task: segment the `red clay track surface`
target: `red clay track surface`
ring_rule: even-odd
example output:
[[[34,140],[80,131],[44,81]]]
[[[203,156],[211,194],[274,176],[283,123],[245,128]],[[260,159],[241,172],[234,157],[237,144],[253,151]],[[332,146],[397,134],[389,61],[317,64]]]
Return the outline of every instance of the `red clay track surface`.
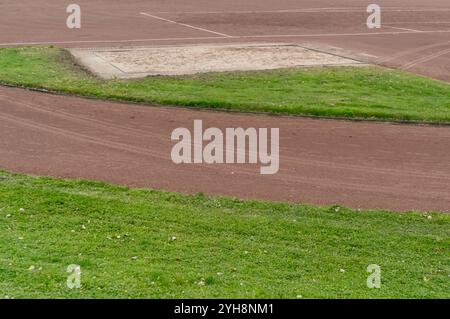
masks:
[[[428,127],[236,114],[120,104],[41,94],[0,87],[0,167],[33,174],[102,180],[134,186],[147,187],[190,193],[203,192],[210,194],[328,205],[337,203],[356,208],[379,208],[395,210],[450,210],[450,127]],[[343,1],[307,0],[187,1],[183,0],[143,1],[77,0],[82,8],[82,29],[70,30],[65,27],[67,2],[58,0],[3,0],[0,4],[0,46],[18,46],[26,44],[56,44],[67,47],[105,47],[200,43],[267,42],[326,44],[365,54],[371,61],[450,81],[450,4],[448,0],[380,0],[383,28],[369,31],[365,24],[367,17],[366,6],[374,1],[348,0]],[[203,119],[205,127],[280,127],[281,168],[277,175],[259,175],[259,165],[174,165],[170,158],[172,130],[178,127],[192,128],[194,119]]]
[[[77,0],[82,10],[82,28],[70,30],[66,26],[66,8],[69,2],[57,0],[3,0],[0,4],[0,46],[8,46],[28,44],[47,44],[52,43],[68,47],[132,46],[195,43],[276,42],[327,44],[365,54],[371,62],[404,69],[450,82],[450,2],[446,0],[379,0],[375,2],[382,7],[382,28],[369,30],[366,25],[368,5],[374,1],[354,0],[219,0],[161,0],[157,1],[139,0],[116,1],[104,0]]]
[[[134,186],[155,188],[188,193],[204,192],[208,194],[235,196],[241,198],[280,200],[325,205],[337,203],[356,208],[379,208],[395,210],[433,210],[448,211],[450,207],[450,129],[446,127],[425,127],[328,120],[322,120],[199,111],[166,107],[153,107],[104,102],[28,92],[20,89],[0,88],[0,166],[10,170],[36,174],[102,180]],[[194,119],[202,119],[205,127],[217,127],[223,130],[228,127],[280,127],[280,172],[274,175],[259,175],[259,165],[227,165],[173,164],[170,155],[173,143],[170,139],[172,130],[178,127],[193,129]]]

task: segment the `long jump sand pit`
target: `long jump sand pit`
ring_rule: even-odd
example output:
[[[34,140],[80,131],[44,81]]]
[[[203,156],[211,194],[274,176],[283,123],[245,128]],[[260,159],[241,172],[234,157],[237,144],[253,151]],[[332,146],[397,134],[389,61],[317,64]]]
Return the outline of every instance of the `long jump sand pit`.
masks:
[[[361,65],[360,61],[334,53],[308,48],[295,44],[230,44],[228,45],[206,45],[172,46],[138,48],[126,49],[74,49],[70,50],[77,62],[99,77],[106,79],[120,78],[120,79],[145,77],[155,75],[180,75],[213,72],[263,70],[294,67],[323,66],[338,66]]]

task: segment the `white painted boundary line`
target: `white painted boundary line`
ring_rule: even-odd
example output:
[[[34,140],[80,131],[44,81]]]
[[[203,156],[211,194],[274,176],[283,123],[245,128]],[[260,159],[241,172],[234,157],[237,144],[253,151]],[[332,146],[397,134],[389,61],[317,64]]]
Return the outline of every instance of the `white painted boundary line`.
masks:
[[[36,45],[66,44],[101,43],[126,43],[139,42],[162,41],[204,40],[231,39],[246,39],[269,38],[273,39],[278,38],[317,37],[330,37],[353,36],[389,35],[414,34],[420,33],[415,31],[406,31],[402,32],[398,31],[399,32],[383,32],[361,33],[319,34],[291,34],[281,35],[277,34],[271,35],[256,35],[236,36],[232,36],[200,37],[170,38],[158,38],[140,39],[118,40],[85,40],[63,41],[32,42],[20,42],[0,43],[0,46]],[[450,33],[450,30],[431,30],[427,31],[420,31],[421,34],[432,33]]]
[[[386,27],[391,28],[399,30],[410,31],[419,33],[423,32],[422,30],[418,30],[407,28],[398,27],[390,26],[385,23],[384,22],[383,27]]]
[[[387,24],[395,25],[408,24],[444,24],[450,24],[450,21],[405,21],[401,22],[387,22]]]
[[[228,10],[220,11],[164,11],[154,12],[157,14],[248,14],[271,13],[345,13],[366,12],[366,8],[350,7],[348,8],[321,8],[299,9],[292,9],[270,10],[260,10],[226,11]],[[450,8],[413,8],[407,9],[399,7],[384,7],[383,12],[431,12],[450,11]]]
[[[221,39],[226,37],[186,37],[182,38],[156,38],[144,39],[110,40],[85,40],[63,41],[58,41],[36,42],[27,42],[5,43],[0,43],[0,46],[8,46],[31,45],[37,45],[66,44],[80,44],[87,43],[85,44],[93,43],[91,44],[102,43],[128,43],[137,42],[160,41],[170,41],[193,40],[206,40]]]
[[[394,31],[392,32],[388,32],[354,33],[341,33],[335,34],[337,33],[325,34],[306,34],[298,35],[292,34],[294,35],[265,35],[243,36],[233,36],[232,38],[274,38],[297,37],[329,37],[352,36],[359,36],[382,35],[387,35],[410,34],[415,34],[419,31],[406,31],[402,32],[398,31]],[[450,30],[430,30],[428,31],[420,31],[420,33],[449,33]]]
[[[450,49],[445,49],[438,52],[425,56],[415,60],[403,65],[401,68],[401,69],[406,70],[410,69],[417,65],[418,64],[424,63],[450,53]]]
[[[227,37],[232,37],[232,36],[222,33],[194,26],[187,24],[181,23],[171,20],[167,19],[157,16],[149,14],[144,12],[140,12],[140,14],[151,18],[160,20],[166,22],[179,25],[190,28],[202,31],[211,33],[222,36]]]
[[[383,63],[391,61],[408,55],[435,48],[442,46],[446,46],[446,45],[450,44],[450,40],[446,42],[434,43],[435,44],[421,46],[416,48],[400,52],[387,57],[382,58],[377,60],[377,63]]]

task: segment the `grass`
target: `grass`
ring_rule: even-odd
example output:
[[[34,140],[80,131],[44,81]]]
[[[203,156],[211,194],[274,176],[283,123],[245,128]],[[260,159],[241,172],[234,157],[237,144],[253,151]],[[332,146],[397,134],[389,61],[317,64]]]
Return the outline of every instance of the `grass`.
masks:
[[[302,298],[450,298],[448,286],[450,272],[449,255],[450,215],[438,213],[395,213],[380,211],[354,211],[339,207],[321,208],[289,204],[238,200],[227,198],[210,198],[203,195],[191,196],[141,189],[135,189],[88,181],[75,181],[27,176],[0,171],[0,298],[120,298],[190,298],[217,297]],[[82,267],[82,288],[70,290],[66,287],[67,267],[72,263]],[[382,270],[382,289],[369,289],[366,285],[368,264],[379,264]]]
[[[214,73],[190,76],[170,77],[150,77],[145,79],[128,81],[118,80],[103,80],[97,79],[73,64],[68,53],[62,49],[50,47],[7,48],[0,49],[0,83],[33,88],[38,88],[91,97],[151,104],[159,104],[274,113],[279,114],[302,115],[411,121],[440,122],[450,123],[450,84],[399,71],[375,67],[363,67],[292,69],[256,72]]]

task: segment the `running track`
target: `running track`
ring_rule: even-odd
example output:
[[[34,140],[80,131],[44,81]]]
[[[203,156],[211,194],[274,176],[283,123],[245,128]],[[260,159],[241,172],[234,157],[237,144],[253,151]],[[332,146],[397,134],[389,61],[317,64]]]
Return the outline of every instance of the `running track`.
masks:
[[[3,0],[0,4],[0,46],[9,46],[29,44],[55,44],[68,47],[133,46],[194,43],[268,42],[310,43],[332,45],[343,49],[365,54],[369,61],[450,81],[450,2],[446,0],[368,0],[219,0],[130,0],[124,1],[92,0],[63,1],[59,0]],[[74,1],[82,7],[82,29],[72,31],[66,27],[66,6]],[[367,5],[376,2],[382,8],[382,28],[369,30],[365,24],[368,16]]]
[[[245,198],[279,200],[324,205],[337,203],[356,208],[382,208],[396,210],[412,209],[450,211],[450,129],[446,127],[425,127],[344,121],[304,119],[287,117],[199,111],[169,107],[155,107],[123,104],[44,94],[0,87],[0,166],[11,170],[35,174],[101,180],[134,186],[155,188],[188,193],[202,192],[217,195],[227,195]],[[183,127],[193,129],[194,119],[202,119],[205,127],[217,127],[223,130],[228,127],[280,127],[280,172],[274,175],[259,175],[259,165],[173,165],[170,155],[173,142],[169,139],[174,128]]]
[[[327,205],[337,203],[356,208],[381,208],[397,210],[450,210],[450,131],[448,127],[430,127],[248,115],[129,105],[34,93],[18,89],[0,88],[0,167],[27,173],[75,178],[89,178],[136,186],[149,187],[189,193],[203,192],[211,194]],[[211,1],[207,0],[191,1],[77,1],[83,8],[83,29],[69,30],[65,28],[65,1],[24,0],[19,2],[6,0],[0,4],[0,46],[52,43],[67,47],[132,46],[191,43],[268,42],[286,42],[327,44],[364,54],[373,61],[449,81],[450,7],[447,1],[377,1],[383,8],[383,29],[369,31],[364,24],[366,17],[364,1],[290,1]],[[258,168],[250,165],[177,166],[170,160],[170,132],[177,127],[191,127],[194,119],[203,119],[205,125],[219,127],[279,127],[281,134],[281,170],[276,176],[260,176]]]

